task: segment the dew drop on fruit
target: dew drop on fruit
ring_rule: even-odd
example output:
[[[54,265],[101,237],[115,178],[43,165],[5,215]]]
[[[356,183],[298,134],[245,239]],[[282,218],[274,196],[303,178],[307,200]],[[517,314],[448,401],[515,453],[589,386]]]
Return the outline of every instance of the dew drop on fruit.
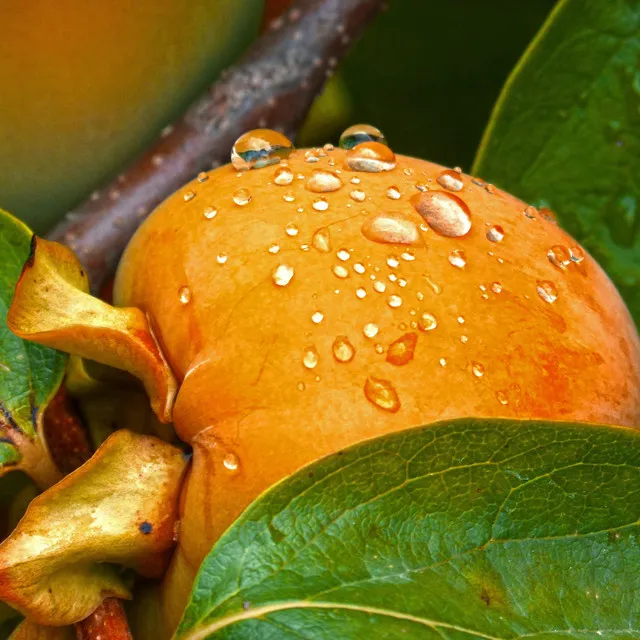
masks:
[[[332,352],[334,357],[337,362],[344,363],[350,362],[355,357],[355,349],[347,336],[337,336],[332,345]]]
[[[362,202],[365,200],[366,196],[365,192],[359,189],[356,189],[352,191],[351,190],[350,195],[351,199],[357,202]]]
[[[356,296],[360,299],[361,299],[365,298],[367,294],[365,289],[361,287],[360,287],[356,289]]]
[[[383,214],[367,220],[362,225],[361,231],[365,238],[371,241],[379,243],[412,245],[418,244],[420,236],[419,231],[414,222],[392,214]]]
[[[308,163],[317,163],[319,160],[318,156],[317,156],[315,151],[309,150],[305,152],[305,161]]]
[[[472,371],[473,375],[477,377],[481,377],[483,376],[485,371],[484,366],[480,363],[476,362],[472,362]]]
[[[191,293],[188,287],[184,286],[180,288],[178,292],[179,298],[180,303],[184,305],[188,304],[191,300]]]
[[[362,143],[367,142],[378,142],[386,145],[386,140],[382,132],[377,128],[371,125],[363,124],[358,124],[348,127],[341,135],[339,141],[339,146],[344,149],[349,150]]]
[[[322,253],[326,253],[330,252],[331,248],[330,237],[328,228],[323,227],[316,230],[313,235],[312,240],[312,245],[314,248]]]
[[[244,188],[242,188],[235,191],[233,195],[233,202],[239,206],[245,206],[251,201],[252,197],[249,191]]]
[[[395,256],[389,256],[386,261],[387,265],[391,268],[396,268],[400,265],[399,259]]]
[[[204,217],[207,219],[212,219],[216,216],[218,212],[216,207],[215,207],[209,206],[211,207],[206,207],[204,210]]]
[[[359,177],[355,176],[351,178],[350,182],[355,185],[361,184],[360,183],[361,181]]]
[[[524,210],[523,212],[524,216],[528,218],[528,219],[535,220],[536,218],[537,210],[535,207],[531,206],[527,206]]]
[[[184,192],[183,197],[184,201],[187,202],[195,198],[196,194],[193,190],[188,190]]]
[[[208,174],[205,172],[201,172],[197,175],[197,179],[199,183],[203,183],[207,181],[209,178]]]
[[[317,366],[319,359],[319,354],[317,350],[314,346],[306,347],[303,357],[303,364],[305,368],[309,369],[313,369]]]
[[[585,255],[583,249],[579,246],[575,246],[570,248],[571,260],[577,263],[584,261]]]
[[[317,211],[325,211],[328,209],[329,205],[327,201],[324,197],[320,197],[320,198],[315,199],[313,203],[312,204],[313,209]]]
[[[415,259],[415,254],[413,251],[409,250],[410,251],[406,251],[402,252],[400,256],[402,260],[407,261],[414,261]]]
[[[401,194],[398,187],[394,185],[391,185],[386,191],[386,195],[389,199],[396,200],[400,199],[401,195]]]
[[[228,260],[228,255],[225,253],[219,253],[216,257],[216,259],[217,263],[221,265],[225,264]]]
[[[288,223],[285,228],[285,232],[288,236],[293,237],[297,236],[299,232],[299,228],[293,223]]]
[[[377,335],[379,331],[379,327],[374,323],[367,323],[363,328],[363,332],[366,337],[372,339]]]
[[[338,264],[333,266],[332,270],[335,276],[342,279],[349,277],[349,273],[348,269],[344,266],[340,264]]]
[[[294,269],[291,265],[281,264],[274,269],[272,273],[272,277],[274,284],[280,287],[284,287],[288,285],[292,279],[294,275]]]
[[[386,287],[385,283],[379,280],[376,280],[373,285],[374,290],[379,293],[384,293],[386,289]]]
[[[418,327],[421,331],[426,332],[433,330],[437,327],[437,320],[432,314],[427,312],[423,312],[418,319]]]
[[[229,453],[224,456],[223,463],[224,467],[228,470],[233,471],[237,470],[239,466],[239,459],[234,453]]]
[[[268,248],[268,252],[275,255],[276,254],[280,251],[280,248],[278,244],[276,243],[272,243]]]
[[[317,311],[312,314],[311,319],[314,324],[319,324],[323,321],[324,317],[324,315],[321,311]]]
[[[346,249],[343,248],[338,251],[336,255],[341,261],[345,261],[349,260],[351,256],[350,252]]]
[[[279,167],[274,174],[274,184],[281,186],[287,186],[293,183],[294,176],[293,172],[287,167]]]
[[[341,178],[337,175],[335,173],[323,170],[315,170],[305,183],[305,188],[314,193],[318,193],[333,192],[339,190],[343,185]]]
[[[460,175],[460,174],[452,170],[445,170],[436,178],[438,184],[449,191],[456,192],[463,190],[464,184]]]
[[[295,196],[293,192],[292,191],[288,191],[284,193],[282,197],[285,202],[294,202],[295,200]]]
[[[561,245],[553,245],[546,254],[550,262],[556,267],[563,270],[567,268],[571,263],[571,255],[568,249]]]
[[[428,191],[412,197],[412,203],[417,211],[434,231],[443,237],[462,237],[470,231],[472,225],[470,211],[465,202],[457,196],[443,191]]]
[[[294,148],[290,140],[281,133],[268,129],[257,129],[245,133],[236,140],[231,152],[231,162],[235,169],[241,171],[261,168],[278,163],[289,156]]]
[[[449,254],[448,259],[450,264],[458,268],[463,268],[467,265],[465,252],[462,250],[454,250]]]
[[[387,301],[389,307],[393,308],[397,308],[401,306],[402,304],[402,298],[395,294],[391,294],[393,295],[390,295]]]
[[[358,262],[353,265],[353,268],[356,273],[360,274],[364,274],[366,270],[365,266],[362,263]]]
[[[502,227],[498,225],[492,225],[488,230],[486,234],[487,239],[492,242],[496,243],[502,241],[504,237],[504,231]]]
[[[537,281],[537,292],[541,299],[548,303],[554,303],[556,300],[558,295],[556,287],[554,283],[550,281],[545,280],[543,281]]]
[[[365,397],[373,404],[383,410],[395,413],[400,409],[400,401],[397,392],[388,380],[377,378],[371,376],[366,379],[364,388]]]
[[[389,345],[386,358],[387,362],[397,366],[401,366],[406,364],[414,358],[414,353],[418,338],[417,334],[412,332],[402,336]]]
[[[491,284],[491,288],[492,292],[497,294],[501,293],[503,289],[502,285],[498,282],[494,282]]]
[[[386,146],[377,142],[365,142],[355,147],[348,151],[345,157],[345,162],[348,168],[358,171],[374,173],[393,170],[396,165],[396,160],[394,152]]]
[[[505,392],[500,390],[496,391],[495,396],[499,403],[503,405],[507,405],[508,403],[508,398]]]

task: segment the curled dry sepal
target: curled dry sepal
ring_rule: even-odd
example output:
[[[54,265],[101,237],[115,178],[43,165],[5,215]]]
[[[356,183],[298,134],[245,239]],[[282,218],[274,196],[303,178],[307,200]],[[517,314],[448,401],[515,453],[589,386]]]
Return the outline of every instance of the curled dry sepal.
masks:
[[[130,598],[129,590],[114,564],[130,567],[145,577],[159,577],[165,569],[174,540],[174,525],[177,515],[178,497],[186,461],[180,450],[155,438],[136,435],[123,429],[113,434],[84,465],[33,501],[16,529],[0,546],[0,597],[34,622],[43,625],[69,625],[84,619],[107,597]]]

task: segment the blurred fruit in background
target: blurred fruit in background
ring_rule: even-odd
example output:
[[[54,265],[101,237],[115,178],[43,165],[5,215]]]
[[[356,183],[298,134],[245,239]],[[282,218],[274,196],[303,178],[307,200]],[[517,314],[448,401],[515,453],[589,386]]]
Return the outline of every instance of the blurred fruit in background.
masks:
[[[42,0],[35,2],[0,0],[0,84],[3,88],[0,110],[0,207],[14,212],[40,233],[52,225],[58,218],[105,181],[113,177],[152,141],[163,127],[186,108],[190,101],[256,37],[263,12],[263,0],[138,0],[131,2],[123,0]]]

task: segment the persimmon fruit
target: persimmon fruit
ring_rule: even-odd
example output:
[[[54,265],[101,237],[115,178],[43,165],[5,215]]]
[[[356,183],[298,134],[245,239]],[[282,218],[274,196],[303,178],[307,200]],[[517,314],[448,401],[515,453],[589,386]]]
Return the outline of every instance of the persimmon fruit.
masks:
[[[298,149],[282,162],[243,172],[228,165],[202,175],[162,203],[141,227],[124,252],[114,287],[115,304],[143,309],[179,385],[172,417],[179,437],[193,447],[193,463],[182,493],[180,539],[164,588],[164,605],[168,626],[177,624],[201,561],[227,527],[264,490],[305,465],[363,440],[440,420],[467,416],[572,421],[636,426],[640,412],[640,343],[627,309],[604,271],[555,221],[550,211],[533,207],[483,181],[433,163],[394,154],[381,141],[358,144],[350,151],[340,148]]]

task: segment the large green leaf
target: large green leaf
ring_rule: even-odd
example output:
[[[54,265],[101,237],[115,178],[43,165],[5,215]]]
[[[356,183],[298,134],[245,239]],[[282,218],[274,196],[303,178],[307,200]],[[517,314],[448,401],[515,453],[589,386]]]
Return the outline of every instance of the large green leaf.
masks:
[[[640,432],[623,428],[573,424],[466,419],[411,430],[369,441],[307,467],[261,496],[224,535],[203,563],[176,639],[309,640],[354,640],[363,638],[457,640],[469,639],[592,640],[640,638],[640,529]]]
[[[17,444],[18,440],[26,442],[35,440],[43,410],[61,383],[68,356],[60,352],[25,341],[15,336],[7,326],[6,317],[15,287],[25,262],[29,256],[32,234],[26,226],[5,212],[0,210],[0,471],[18,463],[24,453]]]
[[[640,4],[637,0],[563,0],[559,4],[512,74],[495,109],[478,154],[473,172],[528,201],[549,206],[557,213],[562,225],[580,241],[605,268],[620,290],[638,323],[640,316],[640,204]]]

